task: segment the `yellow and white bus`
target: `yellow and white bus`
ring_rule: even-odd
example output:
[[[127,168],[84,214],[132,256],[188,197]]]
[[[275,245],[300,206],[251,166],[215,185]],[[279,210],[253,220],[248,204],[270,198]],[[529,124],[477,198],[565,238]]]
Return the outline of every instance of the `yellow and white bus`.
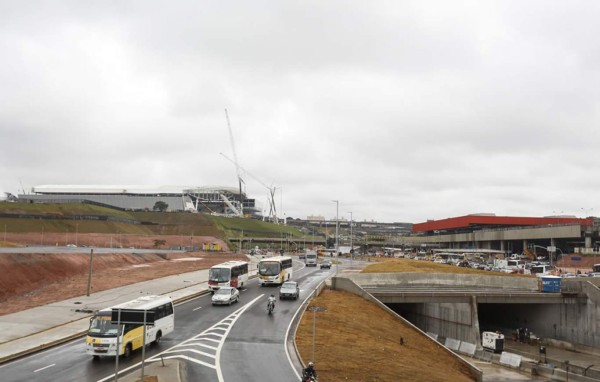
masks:
[[[292,258],[289,256],[276,256],[274,257],[262,259],[258,264],[259,285],[262,286],[266,285],[281,284],[286,281],[291,279],[293,275]]]
[[[248,262],[242,261],[229,261],[213,266],[209,269],[208,286],[212,293],[223,286],[229,286],[240,289],[248,280],[249,273]]]
[[[112,309],[154,311],[154,325],[146,327],[146,344],[153,343],[158,344],[162,337],[174,331],[174,308],[171,298],[167,296],[148,295],[140,297],[134,300],[108,308],[97,311],[91,319],[86,339],[86,353],[95,357],[123,355],[129,357],[132,351],[142,347],[143,339],[144,325],[122,324],[117,329],[117,324],[111,323]],[[117,353],[117,335],[119,348]]]

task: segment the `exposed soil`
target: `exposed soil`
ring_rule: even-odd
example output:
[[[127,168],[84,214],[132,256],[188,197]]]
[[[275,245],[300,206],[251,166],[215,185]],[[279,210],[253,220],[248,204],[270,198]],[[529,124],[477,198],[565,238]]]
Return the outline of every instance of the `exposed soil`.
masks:
[[[0,315],[12,313],[42,305],[86,294],[91,256],[83,254],[31,254],[14,253],[0,255]],[[219,252],[204,252],[200,251],[176,254],[95,254],[93,261],[93,276],[91,286],[92,292],[96,292],[161,277],[205,269],[222,262],[236,259],[247,260],[246,256]],[[143,247],[149,240],[135,240],[130,236],[128,244],[137,248]],[[108,235],[93,234],[100,240],[106,240]],[[166,242],[176,242],[178,238],[166,237]],[[222,242],[212,238],[204,238],[211,242]],[[196,259],[194,261],[179,261],[184,258]]]
[[[208,236],[180,235],[145,235],[123,234],[88,233],[66,232],[62,233],[52,232],[45,232],[23,233],[8,232],[6,235],[6,246],[10,246],[14,244],[19,244],[25,246],[64,246],[70,244],[74,244],[78,246],[91,246],[114,248],[144,248],[149,249],[153,248],[164,249],[181,246],[186,247],[195,247],[202,248],[203,244],[215,244],[224,250],[227,250],[227,245],[223,240]]]
[[[309,311],[304,313],[296,335],[296,344],[305,363],[312,359],[313,314],[315,314],[315,368],[319,375],[319,380],[328,381],[360,381],[368,382],[391,381],[414,381],[418,382],[433,381],[451,382],[476,380],[465,366],[416,330],[395,318],[376,305],[352,293],[325,289],[318,297],[313,299],[309,305],[325,309],[316,314]]]

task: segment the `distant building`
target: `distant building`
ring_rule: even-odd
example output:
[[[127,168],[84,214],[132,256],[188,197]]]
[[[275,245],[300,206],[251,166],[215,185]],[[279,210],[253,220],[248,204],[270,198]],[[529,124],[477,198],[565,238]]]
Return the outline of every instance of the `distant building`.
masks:
[[[168,211],[182,211],[201,212],[228,215],[259,215],[253,199],[247,198],[245,194],[241,194],[235,188],[225,187],[195,187],[173,186],[128,186],[114,185],[110,186],[88,185],[44,185],[33,187],[31,193],[19,195],[18,200],[22,202],[37,203],[79,203],[86,202],[125,210],[146,211],[152,211],[156,202],[165,202],[168,206]]]

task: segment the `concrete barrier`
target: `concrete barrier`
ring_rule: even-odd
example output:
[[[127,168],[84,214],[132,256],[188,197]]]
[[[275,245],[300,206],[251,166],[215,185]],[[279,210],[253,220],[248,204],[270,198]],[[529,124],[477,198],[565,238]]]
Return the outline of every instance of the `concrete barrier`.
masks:
[[[410,272],[408,273],[364,273],[349,275],[347,276],[358,285],[372,286],[385,285],[383,286],[396,285],[454,285],[484,287],[491,287],[501,289],[514,289],[538,291],[538,282],[537,278],[503,276],[470,274],[430,273],[424,273]],[[510,277],[510,282],[507,282],[507,277]]]

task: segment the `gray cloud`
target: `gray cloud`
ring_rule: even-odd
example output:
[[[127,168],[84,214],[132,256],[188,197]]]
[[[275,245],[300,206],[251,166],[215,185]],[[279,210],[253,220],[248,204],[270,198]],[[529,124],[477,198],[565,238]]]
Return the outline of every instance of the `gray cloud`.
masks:
[[[0,160],[2,164],[2,190],[15,193],[39,184],[129,184],[236,185],[234,166],[219,154],[233,157],[223,109],[228,108],[240,164],[263,183],[279,187],[278,200],[287,216],[335,215],[335,199],[340,200],[340,213],[361,220],[406,221],[415,222],[477,212],[540,216],[557,211],[581,215],[581,208],[592,208],[600,181],[593,175],[600,162],[597,158],[600,48],[596,38],[600,5],[592,1],[405,2],[385,1],[367,5],[362,2],[180,2],[173,5],[155,1],[109,2],[65,1],[55,5],[43,2],[0,2]],[[267,189],[247,174],[246,192],[266,206]]]

